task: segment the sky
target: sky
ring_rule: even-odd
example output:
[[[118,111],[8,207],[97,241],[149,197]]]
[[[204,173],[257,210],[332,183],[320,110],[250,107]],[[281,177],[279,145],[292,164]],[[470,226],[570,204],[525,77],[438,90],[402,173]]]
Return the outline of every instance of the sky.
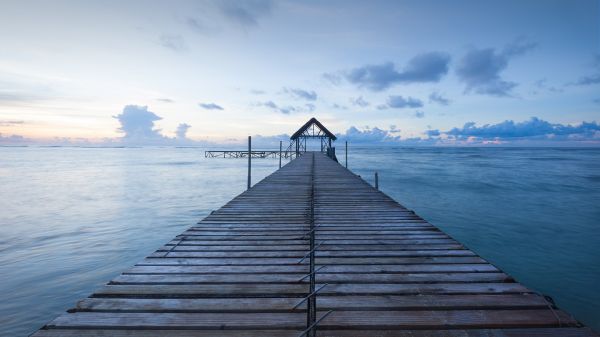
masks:
[[[331,131],[350,141],[366,143],[445,145],[541,144],[600,145],[600,2],[591,0],[447,1],[280,1],[258,0],[234,1],[0,1],[0,144],[114,144],[118,143],[159,144],[237,143],[253,135],[268,142],[291,134],[311,117],[316,117]]]

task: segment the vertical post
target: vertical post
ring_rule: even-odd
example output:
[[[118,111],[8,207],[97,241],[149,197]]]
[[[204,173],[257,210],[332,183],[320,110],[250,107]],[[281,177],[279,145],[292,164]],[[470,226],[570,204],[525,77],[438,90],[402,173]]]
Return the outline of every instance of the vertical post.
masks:
[[[345,145],[345,167],[348,168],[348,143],[346,140]]]
[[[248,170],[247,185],[247,189],[250,189],[251,185],[251,136],[248,136]]]
[[[379,189],[378,174],[378,172],[375,172],[375,187],[378,191]]]
[[[282,141],[280,141],[279,156],[279,168],[281,168],[282,160],[281,155],[282,157]]]

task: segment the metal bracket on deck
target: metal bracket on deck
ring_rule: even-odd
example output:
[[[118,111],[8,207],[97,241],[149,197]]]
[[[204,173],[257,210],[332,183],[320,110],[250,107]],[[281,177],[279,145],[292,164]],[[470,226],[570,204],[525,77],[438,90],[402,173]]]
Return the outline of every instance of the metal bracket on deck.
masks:
[[[312,249],[300,259],[297,263],[300,264],[308,257],[318,249],[322,244],[326,242],[326,240],[323,240]]]
[[[313,228],[302,236],[301,239],[305,239],[306,237],[311,235],[317,228],[321,226],[321,224],[314,226]]]
[[[334,310],[330,310],[313,323],[299,335],[298,336],[298,337],[302,337],[304,336],[309,332],[313,330],[320,322],[332,313],[333,313]]]
[[[302,277],[298,282],[301,282],[308,277],[313,275],[315,274],[322,269],[326,267],[326,265],[323,265],[321,266],[312,272],[309,273]]]
[[[312,297],[316,295],[317,293],[328,285],[328,283],[326,283],[314,291],[303,298],[300,302],[295,305],[292,309],[296,309],[307,300]]]

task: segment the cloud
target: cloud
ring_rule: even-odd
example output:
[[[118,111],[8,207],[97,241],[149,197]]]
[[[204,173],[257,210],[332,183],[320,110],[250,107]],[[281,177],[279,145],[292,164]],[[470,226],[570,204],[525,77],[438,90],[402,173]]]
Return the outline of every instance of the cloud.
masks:
[[[117,119],[121,125],[118,131],[125,133],[123,139],[140,140],[159,140],[165,137],[160,134],[160,130],[154,128],[154,122],[163,119],[154,113],[148,110],[147,106],[128,105],[123,108],[122,113],[113,117]]]
[[[280,106],[272,101],[266,101],[255,104],[258,106],[263,106],[275,111],[285,114],[289,114],[293,112],[310,112],[315,111],[316,107],[313,103],[308,103],[302,106],[290,106],[292,105],[284,106]]]
[[[596,74],[582,77],[575,83],[578,85],[589,85],[600,84],[600,73]]]
[[[501,97],[510,96],[511,91],[519,84],[502,79],[501,74],[508,66],[510,59],[524,54],[536,47],[536,44],[523,39],[519,39],[508,45],[502,50],[498,51],[493,48],[477,49],[473,49],[467,52],[462,58],[457,66],[456,71],[457,76],[465,85],[465,92],[469,93],[472,92],[479,94],[489,95]]]
[[[159,37],[159,43],[164,47],[172,50],[178,52],[186,51],[187,50],[187,46],[184,39],[181,35],[174,35],[164,34]]]
[[[371,128],[373,129],[367,127],[362,130],[360,130],[354,126],[352,126],[343,134],[338,134],[336,135],[340,141],[346,141],[354,143],[385,143],[399,141],[401,136],[395,136],[394,133],[397,133],[396,129],[390,130],[381,129],[377,127]]]
[[[31,140],[19,135],[3,136],[1,132],[0,135],[0,144],[5,145],[13,146],[18,145],[26,145],[32,142],[31,141]]]
[[[438,137],[442,134],[441,133],[438,129],[434,129],[430,130],[428,130],[424,133],[429,137]]]
[[[597,54],[593,56],[593,60],[591,64],[592,68],[594,68],[594,72],[592,74],[580,77],[576,82],[570,84],[572,84],[584,86],[591,85],[600,84],[600,54]]]
[[[283,107],[278,106],[277,104],[272,101],[265,101],[267,102],[258,103],[259,106],[264,106],[271,109],[279,112],[284,114],[288,114],[295,111],[297,110],[295,108],[291,106]]]
[[[199,107],[200,107],[207,110],[223,110],[225,109],[221,106],[214,103],[198,103]]]
[[[416,118],[420,119],[425,117],[425,113],[422,111],[415,111],[414,116]]]
[[[251,94],[256,95],[262,95],[266,93],[264,90],[252,89],[250,91]]]
[[[252,136],[252,144],[253,148],[262,148],[279,149],[279,141],[283,141],[283,150],[285,151],[289,144],[290,135],[286,134],[279,134],[281,135],[266,136],[260,135],[256,135]]]
[[[516,122],[509,120],[495,124],[486,124],[478,127],[475,122],[466,123],[462,128],[455,128],[442,133],[460,139],[465,139],[471,137],[482,139],[499,139],[506,140],[525,139],[572,140],[584,140],[588,139],[600,140],[600,125],[595,122],[583,122],[578,125],[574,125],[555,123],[551,123],[533,116],[531,119],[521,122]]]
[[[186,137],[188,129],[192,126],[185,123],[180,123],[175,132],[176,138],[167,137],[161,134],[161,130],[155,128],[155,122],[163,119],[152,111],[149,111],[147,106],[128,105],[123,108],[122,113],[112,117],[119,121],[120,125],[118,131],[125,134],[122,138],[115,140],[107,140],[107,144],[124,143],[128,145],[167,145],[194,144],[198,143]]]
[[[174,103],[175,101],[171,99],[167,98],[159,98],[155,100],[166,103]]]
[[[341,74],[339,73],[323,73],[322,76],[326,81],[334,85],[340,85],[342,82],[343,78]]]
[[[188,17],[186,21],[186,24],[194,31],[198,33],[205,34],[207,34],[214,33],[214,29],[211,28],[204,23],[201,19],[194,17]]]
[[[356,98],[351,98],[350,101],[352,105],[361,107],[362,108],[366,107],[370,105],[370,103],[365,100],[364,100],[362,96],[360,96]]]
[[[192,126],[185,123],[182,123],[178,125],[178,126],[175,133],[176,133],[176,138],[180,140],[188,140],[187,135],[187,130]]]
[[[429,95],[429,102],[432,103],[436,103],[445,106],[449,105],[451,101],[447,98],[443,97],[442,95],[437,92],[434,92]]]
[[[12,126],[25,124],[26,123],[22,120],[0,120],[0,126]]]
[[[288,93],[292,97],[306,100],[311,101],[315,101],[317,98],[317,94],[315,91],[311,91],[295,88],[284,88],[284,92]]]
[[[335,103],[332,106],[332,108],[342,110],[346,110],[349,108],[346,106]]]
[[[338,80],[336,76],[341,76],[349,82],[361,88],[365,88],[374,91],[381,91],[390,87],[395,84],[403,84],[433,82],[439,82],[443,76],[447,74],[449,67],[450,57],[447,53],[437,52],[431,52],[414,56],[401,71],[396,70],[394,63],[389,62],[378,65],[366,65],[361,67],[355,68],[340,75],[330,74],[323,74],[326,79],[333,79],[332,83]]]
[[[377,108],[380,110],[392,108],[396,108],[400,109],[405,108],[418,108],[423,107],[423,103],[421,100],[411,97],[404,98],[403,96],[397,95],[389,96],[386,104],[380,105]]]
[[[273,2],[268,0],[247,0],[243,1],[229,0],[222,0],[219,2],[221,11],[225,17],[245,28],[251,28],[259,26],[259,19],[270,14],[273,7]]]

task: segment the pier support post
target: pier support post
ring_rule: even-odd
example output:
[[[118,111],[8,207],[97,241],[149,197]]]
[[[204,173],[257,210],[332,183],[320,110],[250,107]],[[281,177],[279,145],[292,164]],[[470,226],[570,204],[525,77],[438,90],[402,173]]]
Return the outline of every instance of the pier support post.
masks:
[[[251,136],[248,136],[248,170],[247,185],[247,189],[250,189],[251,185]]]
[[[378,191],[379,189],[378,174],[378,172],[375,172],[375,187]]]
[[[282,153],[282,141],[280,141],[279,154],[279,167],[281,170],[282,162],[282,157],[281,159]]]
[[[345,167],[348,168],[348,143],[346,140],[345,145]]]

